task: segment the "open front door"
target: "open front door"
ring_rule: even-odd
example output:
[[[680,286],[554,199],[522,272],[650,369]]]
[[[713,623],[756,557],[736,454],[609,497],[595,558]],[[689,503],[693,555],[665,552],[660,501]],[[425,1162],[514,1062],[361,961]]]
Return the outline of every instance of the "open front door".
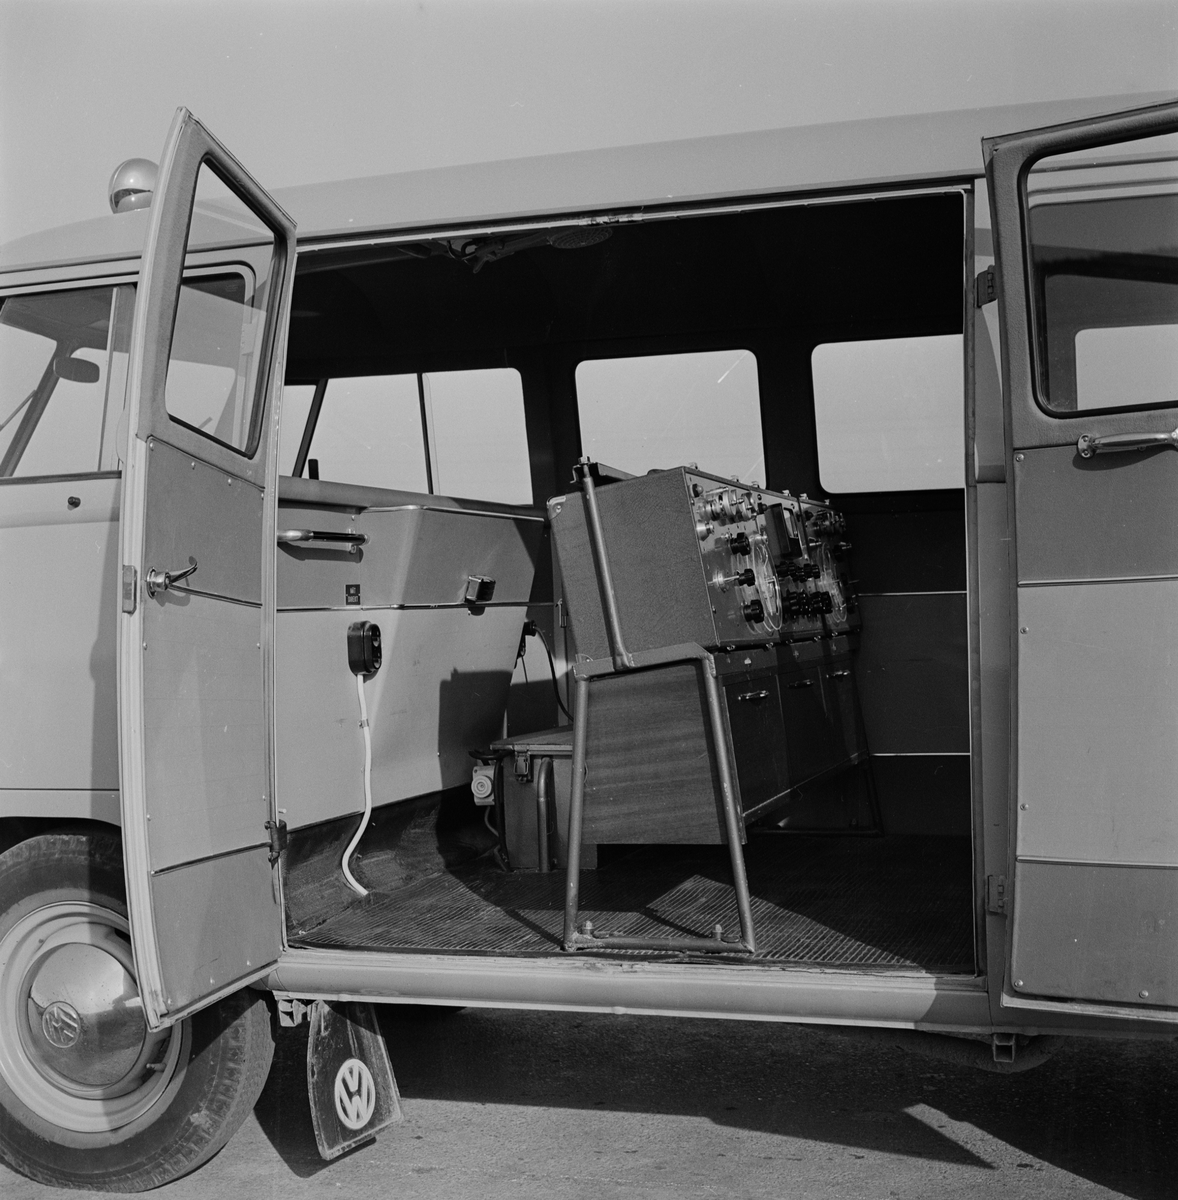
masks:
[[[1178,136],[1178,102],[984,142],[996,239],[1009,455],[1006,469],[1014,508],[1014,658],[1016,673],[1013,905],[1003,1005],[1022,1008],[1103,1007],[1155,1020],[1178,1017]]]
[[[273,821],[273,646],[276,500],[276,423],[295,250],[293,222],[191,114],[180,108],[168,134],[145,247],[131,340],[121,526],[122,582],[119,691],[122,816],[133,947],[147,1020],[153,1028],[170,1023],[264,973],[282,951],[280,880],[271,858],[268,822]]]

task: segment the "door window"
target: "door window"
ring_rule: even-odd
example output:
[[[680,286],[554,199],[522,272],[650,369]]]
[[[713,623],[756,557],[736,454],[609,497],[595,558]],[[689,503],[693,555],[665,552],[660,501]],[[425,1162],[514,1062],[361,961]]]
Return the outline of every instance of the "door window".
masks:
[[[200,170],[188,245],[190,251],[232,246],[244,259],[241,265],[203,275],[189,274],[184,279],[178,299],[164,400],[171,419],[235,451],[252,456],[257,443],[265,333],[276,244],[273,233],[204,163]]]
[[[111,434],[122,405],[126,369],[125,321],[118,318],[118,307],[131,308],[131,289],[111,286],[9,297],[0,308],[0,477],[27,477],[95,472],[115,462],[104,462],[104,434]],[[123,344],[111,335],[112,327],[123,332]]]
[[[708,472],[749,482],[765,480],[765,472],[757,362],[751,350],[732,350],[587,360],[576,367],[576,385],[582,452],[593,459],[633,474],[694,463]]]
[[[1041,159],[1027,175],[1026,198],[1039,402],[1047,411],[1061,415],[1178,404],[1178,140],[1171,136]]]

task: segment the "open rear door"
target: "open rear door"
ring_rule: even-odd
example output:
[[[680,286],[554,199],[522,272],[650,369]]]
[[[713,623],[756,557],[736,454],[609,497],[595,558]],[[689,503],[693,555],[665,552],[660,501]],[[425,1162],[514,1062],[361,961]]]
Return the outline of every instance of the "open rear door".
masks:
[[[293,222],[191,114],[180,108],[169,132],[152,207],[131,337],[121,522],[122,584],[119,693],[122,817],[133,947],[147,1020],[152,1029],[172,1022],[265,973],[282,950],[281,900],[268,823],[274,820],[273,668],[276,490],[276,423],[295,250]]]
[[[1007,426],[1007,473],[1014,513],[1014,661],[1016,669],[1013,892],[1003,1006],[1117,1012],[1154,1020],[1178,1018],[1178,136],[1178,102],[984,142],[996,242]]]

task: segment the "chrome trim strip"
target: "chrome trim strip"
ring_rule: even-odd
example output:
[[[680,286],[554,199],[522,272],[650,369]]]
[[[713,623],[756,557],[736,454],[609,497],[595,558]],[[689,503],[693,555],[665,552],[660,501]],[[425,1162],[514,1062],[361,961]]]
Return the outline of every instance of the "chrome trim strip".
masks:
[[[1015,863],[1027,863],[1051,865],[1161,870],[1178,870],[1178,863],[1101,860],[1084,860],[1062,857],[1017,855]]]
[[[546,518],[523,513],[520,514],[422,504],[406,504],[391,506],[364,506],[360,511],[364,513],[379,513],[409,511],[421,511],[443,513],[449,515],[474,516],[546,523]],[[286,501],[289,507],[299,504],[311,506],[305,502]]]
[[[1160,574],[1154,575],[1116,577],[1036,580],[1018,580],[1018,587],[1023,588],[1057,586],[1072,586],[1094,584],[1103,584],[1178,581],[1178,574]]]
[[[969,750],[963,751],[936,751],[914,752],[870,752],[869,756],[873,758],[886,757],[947,757],[951,756],[970,757],[973,752]]]
[[[480,609],[493,608],[512,608],[555,607],[553,602],[533,603],[527,600],[508,600],[472,606],[462,601],[455,602],[410,604],[401,603],[355,605],[289,606],[279,606],[277,612],[384,611],[394,610],[403,611],[463,610],[473,607]],[[220,599],[224,597],[212,597]]]

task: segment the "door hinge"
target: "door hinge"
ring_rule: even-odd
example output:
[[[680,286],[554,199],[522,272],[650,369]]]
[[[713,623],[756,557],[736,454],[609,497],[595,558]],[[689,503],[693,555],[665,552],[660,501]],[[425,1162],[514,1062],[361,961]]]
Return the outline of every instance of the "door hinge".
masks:
[[[125,614],[134,614],[137,602],[137,570],[135,566],[128,564],[123,564],[122,571],[121,610]]]
[[[1008,893],[1006,876],[986,876],[986,910],[990,913],[1006,915],[1008,908]]]
[[[975,282],[975,299],[976,307],[980,308],[997,299],[996,284],[996,275],[993,267],[988,267],[977,275]]]
[[[265,826],[269,836],[269,861],[271,866],[277,863],[283,850],[288,846],[288,831],[286,822],[280,820],[276,822],[266,821]]]

